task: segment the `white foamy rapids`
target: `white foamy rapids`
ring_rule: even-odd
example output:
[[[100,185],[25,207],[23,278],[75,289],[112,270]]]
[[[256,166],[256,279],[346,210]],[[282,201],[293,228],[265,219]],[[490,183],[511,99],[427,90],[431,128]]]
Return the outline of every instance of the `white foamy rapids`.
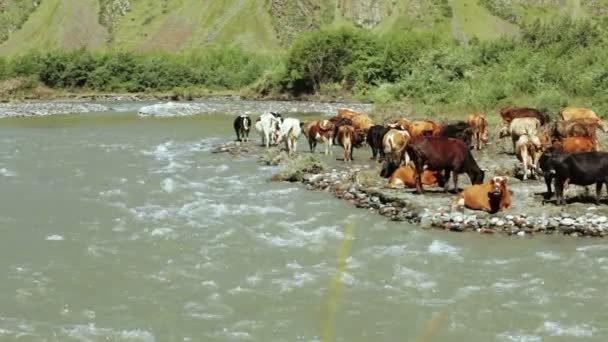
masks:
[[[290,231],[284,232],[285,236],[274,235],[269,232],[264,231],[258,235],[258,238],[264,242],[272,246],[283,247],[305,247],[311,245],[317,245],[336,244],[332,239],[340,240],[344,238],[344,235],[337,226],[323,226],[313,230],[291,229]]]
[[[67,326],[61,329],[61,332],[64,337],[72,338],[77,340],[90,341],[104,340],[115,341],[146,342],[155,342],[156,340],[154,336],[151,332],[144,330],[117,330],[106,328],[100,328],[92,323],[87,325],[77,325]]]
[[[543,331],[547,333],[551,336],[581,337],[592,337],[596,330],[594,327],[587,324],[580,324],[569,326],[563,326],[560,322],[550,321],[545,321],[542,328],[539,328],[539,331]]]
[[[14,171],[12,171],[5,168],[0,168],[0,176],[9,177],[14,177],[18,174]]]
[[[161,187],[166,193],[170,193],[174,192],[175,188],[175,183],[172,178],[165,178],[161,183]]]
[[[576,251],[585,253],[586,252],[593,252],[604,251],[608,250],[608,245],[604,244],[598,245],[600,244],[596,245],[592,245],[580,247],[576,248]]]
[[[46,240],[49,241],[63,241],[66,239],[63,236],[55,234],[56,235],[51,235],[46,237]]]
[[[316,281],[318,277],[312,273],[306,272],[294,272],[293,278],[289,279],[273,279],[272,283],[279,286],[279,290],[282,292],[290,292],[295,289],[304,287],[304,285],[310,284]]]
[[[154,157],[154,159],[165,164],[163,167],[152,172],[155,173],[169,173],[169,174],[186,171],[192,168],[193,163],[194,165],[193,157],[195,153],[202,151],[206,149],[205,144],[201,142],[176,143],[172,141],[168,141],[157,145],[153,150],[143,150],[140,152],[144,155]]]
[[[540,336],[520,333],[518,332],[504,332],[498,335],[497,336],[498,340],[502,341],[523,342],[540,342],[543,340]]]
[[[463,259],[462,258],[459,253],[460,253],[460,249],[456,247],[449,245],[447,242],[439,240],[433,240],[433,242],[429,245],[428,250],[429,253],[437,255],[445,255],[449,256],[454,257],[459,260]]]
[[[397,265],[394,270],[392,280],[398,284],[400,284],[406,287],[409,287],[421,289],[431,289],[436,287],[437,283],[429,278],[429,275],[419,271],[411,269],[405,266]]]
[[[551,261],[563,259],[555,252],[551,251],[539,251],[541,252],[537,252],[534,254],[542,259]]]

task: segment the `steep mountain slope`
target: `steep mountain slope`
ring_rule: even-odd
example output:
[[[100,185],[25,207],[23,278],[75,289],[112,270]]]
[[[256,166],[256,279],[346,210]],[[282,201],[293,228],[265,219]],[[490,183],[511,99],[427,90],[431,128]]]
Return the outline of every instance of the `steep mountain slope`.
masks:
[[[567,14],[576,17],[585,17],[605,14],[608,8],[608,0],[392,0],[0,0],[0,42],[0,53],[9,54],[32,49],[61,49],[81,47],[96,48],[124,48],[139,51],[152,51],[159,50],[171,52],[218,45],[237,45],[249,50],[271,52],[286,46],[302,32],[329,25],[354,25],[374,30],[380,33],[403,32],[407,30],[430,30],[451,35],[464,42],[474,37],[481,39],[492,39],[504,34],[517,34],[520,25],[533,19]]]

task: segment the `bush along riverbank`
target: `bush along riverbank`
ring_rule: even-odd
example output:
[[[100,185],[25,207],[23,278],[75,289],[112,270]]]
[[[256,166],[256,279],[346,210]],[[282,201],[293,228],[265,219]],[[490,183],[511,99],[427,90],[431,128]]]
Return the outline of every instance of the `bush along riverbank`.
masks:
[[[357,207],[386,217],[394,221],[402,221],[427,229],[433,228],[457,232],[473,232],[485,234],[498,234],[518,237],[551,234],[573,236],[603,237],[608,235],[608,217],[600,213],[588,212],[577,215],[569,213],[567,206],[563,212],[552,205],[543,206],[539,203],[520,213],[513,210],[494,214],[471,210],[460,211],[451,208],[450,203],[454,200],[456,195],[439,193],[420,195],[413,194],[411,190],[383,188],[384,179],[380,179],[374,166],[338,164],[331,169],[320,160],[319,156],[303,152],[294,159],[288,158],[286,152],[274,147],[267,151],[255,143],[243,143],[231,142],[218,145],[212,151],[216,153],[229,153],[234,156],[257,156],[261,164],[278,166],[278,172],[272,177],[273,181],[301,182],[307,190],[324,192],[334,197],[348,202]]]

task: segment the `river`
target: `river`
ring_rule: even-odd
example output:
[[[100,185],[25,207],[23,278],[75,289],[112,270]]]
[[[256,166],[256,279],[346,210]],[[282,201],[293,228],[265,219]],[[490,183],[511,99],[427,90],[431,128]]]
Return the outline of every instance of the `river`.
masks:
[[[233,139],[232,116],[220,115],[165,118],[138,117],[134,111],[4,119],[0,121],[0,221],[2,232],[0,255],[0,341],[319,341],[334,334],[337,341],[602,341],[608,340],[608,246],[603,239],[569,238],[560,236],[512,238],[429,230],[394,222],[354,207],[327,194],[308,191],[301,185],[268,182],[275,168],[259,166],[254,156],[234,158],[229,155],[209,153],[213,145]],[[345,268],[338,267],[338,256],[347,252]]]

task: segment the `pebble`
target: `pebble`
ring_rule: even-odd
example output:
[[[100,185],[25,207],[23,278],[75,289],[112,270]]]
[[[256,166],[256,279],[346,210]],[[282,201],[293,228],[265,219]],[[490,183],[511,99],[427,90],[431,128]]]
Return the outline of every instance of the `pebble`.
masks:
[[[517,231],[517,236],[521,236],[519,237],[524,236],[525,236],[526,232],[525,234],[525,231],[519,231],[518,233]]]
[[[575,221],[571,218],[567,217],[563,219],[562,219],[560,223],[565,226],[570,226],[574,225]]]

